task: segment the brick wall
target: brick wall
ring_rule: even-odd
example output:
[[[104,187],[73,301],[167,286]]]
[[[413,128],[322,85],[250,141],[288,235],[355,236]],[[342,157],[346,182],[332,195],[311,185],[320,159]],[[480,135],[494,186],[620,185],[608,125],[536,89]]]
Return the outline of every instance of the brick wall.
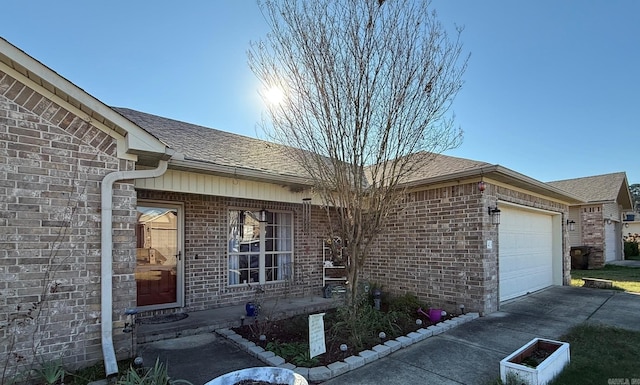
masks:
[[[485,294],[491,287],[487,274],[492,272],[490,263],[488,267],[486,252],[482,246],[485,233],[493,231],[488,224],[482,222],[482,214],[485,210],[484,197],[475,191],[475,184],[447,187],[411,193],[403,204],[389,216],[385,229],[376,242],[363,273],[364,279],[383,286],[383,290],[398,295],[411,292],[432,306],[442,307],[455,312],[460,304],[464,304],[467,310],[484,310]]]
[[[243,303],[254,298],[254,290],[248,287],[228,287],[227,278],[228,209],[239,208],[292,211],[294,219],[294,277],[292,282],[265,284],[265,298],[285,295],[296,296],[321,294],[322,274],[321,239],[326,236],[321,230],[327,228],[324,212],[317,207],[312,207],[311,222],[309,233],[305,233],[302,221],[302,205],[249,200],[192,194],[144,190],[139,190],[137,199],[182,203],[184,207],[185,309],[170,309],[140,314],[144,317],[154,314],[164,314],[179,311],[196,311]]]
[[[498,226],[492,225],[486,208],[493,205],[499,200],[562,213],[568,216],[568,207],[560,204],[508,188],[489,185],[483,194],[478,192],[475,183],[462,185],[444,187],[411,193],[403,204],[389,216],[387,225],[376,242],[363,273],[363,279],[382,286],[385,291],[398,295],[412,293],[432,306],[441,307],[450,312],[459,312],[459,305],[463,304],[466,310],[488,313],[498,310],[499,303],[498,292]],[[568,240],[564,240],[564,283],[569,282],[570,264]],[[486,240],[492,240],[495,244],[490,251],[486,247]]]
[[[102,359],[100,334],[100,182],[107,173],[117,170],[131,169],[134,164],[116,159],[116,143],[110,136],[0,71],[0,364],[8,364],[10,371],[33,362],[34,354],[47,361],[62,357],[66,367],[73,368],[87,365]],[[115,239],[122,239],[115,245],[114,320],[121,323],[120,310],[133,305],[131,294],[135,289],[131,266],[134,256],[129,238],[135,222],[135,192],[131,183],[119,183],[115,185],[114,203],[118,218],[114,226]],[[125,355],[129,345],[117,334],[115,340],[118,352]]]
[[[584,245],[593,247],[589,255],[588,268],[602,268],[605,264],[605,259],[603,247],[605,243],[604,224],[604,218],[602,205],[580,206],[580,213],[582,224],[582,244]]]

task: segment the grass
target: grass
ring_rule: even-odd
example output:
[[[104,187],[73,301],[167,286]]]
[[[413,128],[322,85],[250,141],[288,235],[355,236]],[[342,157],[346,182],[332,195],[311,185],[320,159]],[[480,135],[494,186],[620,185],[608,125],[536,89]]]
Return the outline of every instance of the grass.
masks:
[[[595,270],[571,270],[571,286],[583,286],[582,278],[587,277],[591,278],[606,279],[613,281],[613,288],[617,290],[625,291],[629,292],[640,293],[640,268],[610,265],[606,265],[604,268]]]
[[[640,357],[640,332],[632,331],[600,325],[584,323],[571,329],[569,333],[559,338],[560,341],[569,342],[570,346],[570,364],[548,385],[598,385],[615,383],[620,384],[629,384],[638,383],[633,381],[640,381],[640,365],[638,365],[638,357]],[[505,385],[499,378],[486,385]]]
[[[570,343],[570,363],[557,378],[550,385],[568,385],[579,384],[583,385],[598,384],[607,384],[612,379],[625,379],[629,381],[633,379],[640,379],[640,366],[637,361],[640,356],[640,332],[630,331],[617,328],[588,324],[582,324],[575,327],[566,335],[559,339]]]

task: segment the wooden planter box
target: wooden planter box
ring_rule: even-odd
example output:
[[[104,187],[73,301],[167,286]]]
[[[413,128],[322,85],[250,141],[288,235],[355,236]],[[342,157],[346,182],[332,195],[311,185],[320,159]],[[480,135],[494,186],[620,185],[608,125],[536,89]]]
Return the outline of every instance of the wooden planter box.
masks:
[[[501,379],[505,384],[509,384],[508,380],[515,379],[518,384],[523,383],[531,385],[545,385],[552,381],[563,369],[570,361],[570,356],[569,343],[539,338],[536,338],[531,341],[510,355],[500,361],[500,371]],[[531,367],[538,362],[537,366]]]

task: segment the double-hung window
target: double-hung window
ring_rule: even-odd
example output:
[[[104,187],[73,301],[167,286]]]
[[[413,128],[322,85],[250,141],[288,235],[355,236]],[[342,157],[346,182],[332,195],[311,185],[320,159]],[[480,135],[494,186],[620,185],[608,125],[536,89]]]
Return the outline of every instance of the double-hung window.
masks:
[[[228,274],[228,285],[236,285],[254,283],[262,284],[272,282],[290,280],[292,272],[293,246],[293,214],[286,212],[276,212],[241,210],[229,210],[228,221],[229,225]]]

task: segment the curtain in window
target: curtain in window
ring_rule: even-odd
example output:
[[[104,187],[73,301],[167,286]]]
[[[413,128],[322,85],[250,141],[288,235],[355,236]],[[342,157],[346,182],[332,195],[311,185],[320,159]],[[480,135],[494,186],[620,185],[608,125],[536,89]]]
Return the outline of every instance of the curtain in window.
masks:
[[[278,270],[277,279],[280,280],[292,279],[292,265],[291,261],[292,241],[292,214],[277,214],[277,232],[276,236],[277,242],[277,250],[282,252],[277,255],[277,262]]]
[[[228,270],[229,278],[229,285],[233,285],[241,283],[240,282],[239,259],[239,255],[229,255],[229,272]]]
[[[229,211],[229,245],[228,254],[229,258],[228,263],[228,284],[231,285],[240,284],[239,255],[235,254],[239,252],[239,243],[242,236],[244,221],[244,215],[242,211]]]

